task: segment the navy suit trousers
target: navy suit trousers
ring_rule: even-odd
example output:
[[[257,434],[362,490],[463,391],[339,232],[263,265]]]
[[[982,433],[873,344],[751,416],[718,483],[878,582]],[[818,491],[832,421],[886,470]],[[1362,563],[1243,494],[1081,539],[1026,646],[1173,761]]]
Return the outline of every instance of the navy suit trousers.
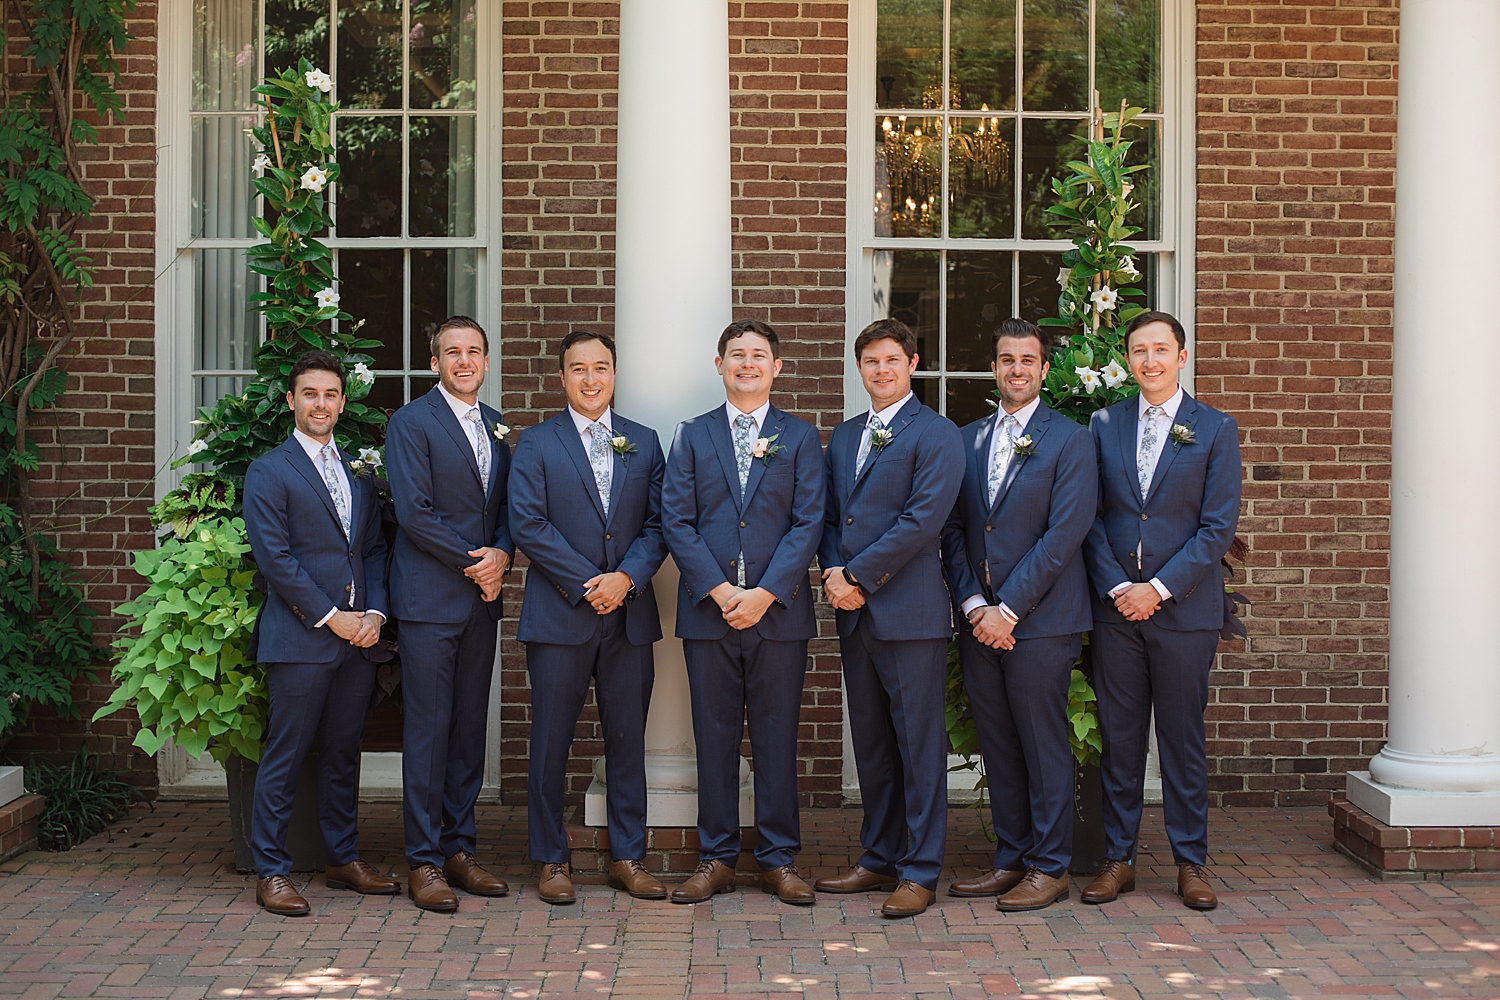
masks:
[[[1148,621],[1115,623],[1096,621],[1091,635],[1093,677],[1104,744],[1101,766],[1104,796],[1103,814],[1109,859],[1128,860],[1139,833],[1150,716],[1154,708],[1164,796],[1164,821],[1176,864],[1207,863],[1207,775],[1204,716],[1208,698],[1208,679],[1219,641],[1217,630],[1172,631]]]
[[[445,859],[462,851],[473,853],[476,839],[474,808],[482,786],[490,691],[497,638],[497,625],[475,586],[467,620],[453,623],[433,623],[403,620],[400,624],[403,707],[403,769],[406,854],[410,865],[433,864],[441,867]]]
[[[790,864],[801,848],[797,775],[798,728],[806,666],[807,640],[777,641],[765,639],[755,629],[731,630],[719,640],[683,639],[690,692],[697,756],[700,857],[735,867],[741,848],[739,817],[739,751],[746,716],[754,758],[754,806],[758,840],[754,855],[762,871]]]
[[[875,638],[868,609],[858,619],[851,633],[840,639],[850,726],[864,813],[861,836],[864,853],[858,863],[869,870],[906,879],[935,891],[943,860],[947,821],[947,739],[944,710],[946,679],[947,639],[891,641]]]
[[[959,638],[964,683],[977,726],[997,841],[993,868],[1015,871],[1034,866],[1052,877],[1062,877],[1071,861],[1074,805],[1074,759],[1069,745],[1066,705],[1071,672],[1082,646],[1078,634],[1017,640],[1013,650],[1000,650],[983,645],[965,628]]]
[[[340,866],[357,859],[357,812],[360,745],[377,669],[357,648],[346,644],[343,655],[328,663],[274,663],[267,666],[270,709],[267,734],[255,784],[252,817],[251,848],[259,878],[291,874],[292,857],[286,846],[286,836],[299,776],[305,758],[316,742],[318,749],[318,788],[319,818],[329,866]]]
[[[611,856],[618,861],[645,858],[647,794],[644,761],[644,731],[654,680],[652,646],[629,643],[623,609],[599,617],[594,635],[585,643],[567,646],[535,642],[525,644],[531,685],[532,722],[528,778],[528,829],[530,857],[540,863],[566,863],[570,858],[564,820],[566,770],[576,726],[592,679],[604,734],[608,828]]]

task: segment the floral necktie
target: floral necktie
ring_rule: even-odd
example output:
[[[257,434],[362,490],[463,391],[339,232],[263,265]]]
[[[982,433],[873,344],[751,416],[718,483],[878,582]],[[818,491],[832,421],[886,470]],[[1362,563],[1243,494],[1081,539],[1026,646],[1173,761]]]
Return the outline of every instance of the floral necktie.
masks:
[[[488,494],[490,479],[490,457],[488,443],[485,438],[484,427],[478,406],[472,408],[465,414],[465,418],[471,426],[471,438],[474,444],[482,486],[486,494]]]
[[[856,468],[856,478],[861,474],[871,454],[876,450],[874,446],[876,435],[886,427],[883,422],[877,415],[871,414],[867,423],[868,434],[864,436],[861,448],[857,457]]]
[[[1153,476],[1156,463],[1158,430],[1157,421],[1164,413],[1163,406],[1149,406],[1143,419],[1145,423],[1138,452],[1138,478],[1142,501],[1146,499]]]
[[[995,447],[990,466],[987,487],[987,506],[993,506],[997,494],[1014,454],[1014,440],[1018,422],[1014,415],[1006,414],[1002,419],[999,437]]]
[[[753,415],[741,414],[735,418],[734,440],[740,489],[742,500],[747,485],[752,456],[755,421]]]
[[[341,484],[336,469],[336,460],[333,444],[323,445],[320,451],[321,471],[327,487],[331,495],[341,526],[347,538],[351,531],[351,519],[349,503]]]
[[[610,453],[609,431],[602,423],[596,421],[589,425],[592,440],[589,454],[596,485],[606,517],[608,517],[612,476],[612,463]]]

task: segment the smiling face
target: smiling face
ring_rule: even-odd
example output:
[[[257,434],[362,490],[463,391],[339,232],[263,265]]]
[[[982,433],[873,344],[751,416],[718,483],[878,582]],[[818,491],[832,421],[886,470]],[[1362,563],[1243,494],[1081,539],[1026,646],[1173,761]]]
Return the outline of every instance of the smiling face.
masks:
[[[565,355],[561,374],[570,408],[590,420],[598,420],[608,408],[614,391],[615,375],[614,361],[608,348],[600,340],[589,339],[580,341],[569,347]]]
[[[323,444],[327,444],[345,404],[345,397],[339,376],[329,371],[313,369],[302,372],[297,378],[295,386],[286,395],[287,404],[292,411],[296,428]]]
[[[1127,361],[1133,375],[1140,386],[1142,394],[1150,405],[1160,405],[1173,396],[1178,388],[1178,374],[1186,367],[1187,349],[1179,348],[1173,329],[1166,322],[1151,322],[1129,334],[1127,340]]]
[[[436,354],[431,360],[431,370],[437,373],[443,386],[456,397],[472,405],[476,402],[479,390],[489,369],[489,364],[482,335],[478,330],[466,327],[458,327],[444,331],[438,342]]]
[[[1001,336],[996,345],[996,359],[991,363],[1003,407],[1007,413],[1015,413],[1037,397],[1050,367],[1049,362],[1044,359],[1042,346],[1038,337],[1032,336],[1015,337]]]
[[[758,333],[748,331],[726,342],[722,358],[715,358],[715,365],[724,382],[727,399],[740,410],[747,413],[757,409],[769,399],[773,381],[782,369],[782,361],[776,357],[769,341]]]
[[[864,386],[872,401],[872,409],[878,412],[901,400],[910,392],[911,378],[917,367],[919,358],[915,353],[908,357],[899,342],[889,337],[866,344],[859,354],[859,370]]]

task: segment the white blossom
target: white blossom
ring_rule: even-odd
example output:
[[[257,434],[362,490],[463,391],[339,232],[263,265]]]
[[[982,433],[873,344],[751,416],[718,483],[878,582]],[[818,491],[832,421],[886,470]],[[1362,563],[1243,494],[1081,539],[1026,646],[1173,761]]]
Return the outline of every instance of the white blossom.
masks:
[[[355,381],[364,386],[371,385],[375,380],[375,376],[372,370],[362,362],[354,364],[352,371],[353,377]]]
[[[497,441],[503,442],[507,436],[511,433],[511,428],[506,424],[497,422],[493,427],[493,435]]]
[[[187,450],[188,455],[196,455],[208,449],[208,442],[202,438],[191,442]]]
[[[1076,368],[1075,372],[1086,392],[1091,395],[1102,385],[1100,372],[1088,367],[1081,366]]]
[[[1118,269],[1119,273],[1126,275],[1132,278],[1140,278],[1139,272],[1132,257],[1127,256],[1123,258],[1121,265]]]
[[[1133,183],[1125,182],[1122,187],[1122,198],[1129,198],[1134,188]]]
[[[319,69],[313,69],[306,72],[305,79],[308,86],[316,89],[326,94],[332,91],[333,85],[333,80],[327,73]]]
[[[258,173],[264,170],[271,162],[269,156],[263,152],[257,155],[253,161],[252,168]]]
[[[764,437],[758,437],[752,446],[752,455],[756,458],[763,458],[765,455],[770,443],[768,439]]]
[[[314,165],[307,168],[301,178],[301,185],[303,189],[319,192],[326,186],[328,179],[326,172],[319,166]]]
[[[378,467],[383,465],[383,459],[378,449],[372,448],[362,448],[359,453],[360,461],[372,467]]]
[[[1125,383],[1129,377],[1129,371],[1122,367],[1117,360],[1111,359],[1109,363],[1100,373],[1106,386],[1111,389],[1117,388]]]
[[[1062,267],[1058,270],[1057,281],[1061,289],[1066,289],[1071,278],[1072,268]]]
[[[340,296],[338,292],[332,288],[325,288],[315,293],[315,300],[319,309],[334,308],[338,306],[340,300]]]
[[[1119,292],[1105,285],[1091,294],[1090,299],[1096,311],[1103,312],[1116,308]]]

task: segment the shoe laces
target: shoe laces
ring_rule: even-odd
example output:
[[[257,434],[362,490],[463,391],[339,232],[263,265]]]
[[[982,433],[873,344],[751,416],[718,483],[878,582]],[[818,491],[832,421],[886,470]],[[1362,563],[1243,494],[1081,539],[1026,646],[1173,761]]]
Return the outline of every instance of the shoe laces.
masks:
[[[295,887],[291,881],[286,876],[280,875],[269,876],[267,890],[272,893],[283,892],[291,892],[295,893]]]
[[[1204,866],[1195,864],[1189,864],[1184,866],[1188,877],[1195,877],[1207,881],[1209,877],[1209,874]]]
[[[424,886],[436,883],[448,884],[445,875],[434,865],[429,864],[421,867],[412,872],[411,877],[419,879]]]
[[[765,873],[771,875],[779,874],[789,876],[795,878],[801,878],[794,864],[790,863],[771,870]]]
[[[474,855],[467,851],[461,851],[456,854],[452,860],[456,860],[471,865],[477,865],[476,860]]]
[[[628,874],[635,874],[644,872],[650,874],[639,860],[631,859],[616,862],[623,867]]]
[[[720,863],[713,859],[707,859],[700,862],[695,869],[695,875],[712,876],[715,872],[717,867]]]
[[[548,866],[548,877],[569,877],[569,866],[565,863],[550,863]]]
[[[1106,859],[1103,867],[1096,877],[1113,876],[1120,874],[1122,870],[1128,867],[1128,863],[1124,861],[1112,859]]]

